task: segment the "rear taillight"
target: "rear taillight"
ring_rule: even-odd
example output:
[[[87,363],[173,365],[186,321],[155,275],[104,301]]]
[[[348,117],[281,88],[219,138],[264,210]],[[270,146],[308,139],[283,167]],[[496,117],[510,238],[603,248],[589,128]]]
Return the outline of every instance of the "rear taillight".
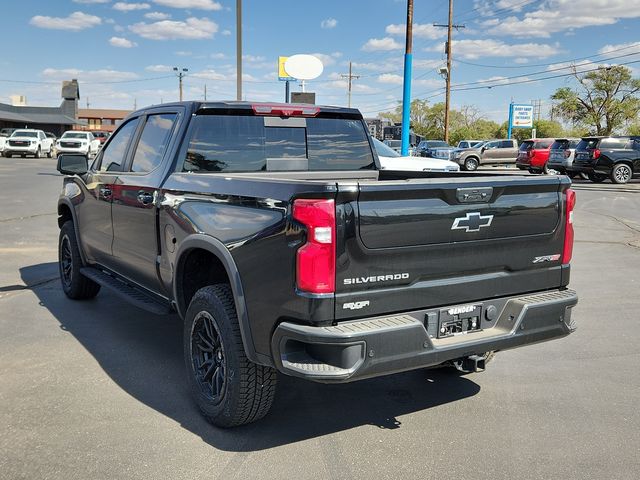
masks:
[[[576,201],[575,192],[571,189],[567,189],[565,193],[565,209],[566,213],[565,222],[565,232],[564,247],[562,259],[562,264],[569,264],[572,257],[574,239],[573,216],[573,212]]]
[[[535,154],[535,151],[532,149],[531,149],[527,151],[527,157],[529,158],[533,158]]]
[[[307,242],[297,251],[296,272],[296,280],[297,288],[301,291],[314,294],[330,294],[335,292],[335,205],[334,200],[320,199],[298,199],[293,202],[293,218],[304,225],[307,230]]]
[[[297,116],[314,117],[320,112],[320,108],[316,106],[310,105],[286,104],[252,104],[252,109],[256,115],[267,115],[292,116]]]
[[[592,158],[594,159],[598,159],[600,157],[601,153],[599,149],[594,149],[592,153]]]
[[[565,150],[564,153],[564,158],[569,158],[571,154],[571,151],[569,150]]]

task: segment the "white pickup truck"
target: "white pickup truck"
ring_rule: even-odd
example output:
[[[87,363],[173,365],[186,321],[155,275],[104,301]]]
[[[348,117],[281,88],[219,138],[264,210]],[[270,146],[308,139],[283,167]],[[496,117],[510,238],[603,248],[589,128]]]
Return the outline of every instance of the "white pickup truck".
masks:
[[[48,138],[42,130],[30,129],[21,129],[13,132],[11,136],[5,139],[5,143],[3,153],[4,156],[10,158],[15,155],[19,155],[24,158],[27,155],[33,155],[36,159],[46,154],[50,158],[52,157],[53,145],[52,139]]]
[[[71,130],[64,133],[56,142],[56,149],[58,154],[64,153],[71,154],[75,153],[90,156],[95,156],[99,150],[101,145],[99,140],[95,138],[91,132],[83,131],[75,131]]]

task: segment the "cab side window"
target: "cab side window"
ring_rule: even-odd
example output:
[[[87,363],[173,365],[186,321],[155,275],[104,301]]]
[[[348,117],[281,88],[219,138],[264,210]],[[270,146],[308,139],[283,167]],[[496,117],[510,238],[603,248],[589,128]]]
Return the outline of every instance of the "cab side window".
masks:
[[[136,149],[131,169],[131,171],[145,173],[150,172],[156,168],[161,162],[169,143],[177,115],[174,113],[167,113],[163,114],[156,114],[148,116],[141,136]]]
[[[140,119],[136,118],[131,120],[121,127],[114,135],[111,141],[103,151],[102,157],[99,168],[99,172],[117,172],[122,171],[122,166],[125,160],[125,156],[127,152],[127,148],[138,126],[139,120]]]
[[[499,147],[500,148],[513,148],[513,144],[511,141],[505,140],[507,141],[501,141]]]

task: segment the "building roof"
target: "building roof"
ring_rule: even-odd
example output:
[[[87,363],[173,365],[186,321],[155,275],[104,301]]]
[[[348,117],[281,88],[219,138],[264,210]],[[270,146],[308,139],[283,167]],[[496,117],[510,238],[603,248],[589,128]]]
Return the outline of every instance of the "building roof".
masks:
[[[91,109],[93,108],[86,109],[78,108],[78,118],[100,118],[119,119],[123,119],[133,111],[131,110],[107,109]]]
[[[39,124],[53,124],[62,125],[85,124],[87,122],[80,122],[73,118],[63,114],[61,107],[44,107],[22,106],[14,106],[0,103],[0,120],[15,122],[21,122]]]

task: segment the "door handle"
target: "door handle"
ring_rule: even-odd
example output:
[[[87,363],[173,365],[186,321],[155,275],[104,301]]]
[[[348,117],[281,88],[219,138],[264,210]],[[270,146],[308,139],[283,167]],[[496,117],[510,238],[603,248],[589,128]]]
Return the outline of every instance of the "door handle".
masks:
[[[153,195],[149,192],[143,191],[139,191],[137,197],[138,202],[144,204],[142,205],[147,205],[152,203],[153,201]]]
[[[111,189],[107,187],[102,187],[99,189],[99,193],[101,197],[106,198],[111,197],[112,193]]]

